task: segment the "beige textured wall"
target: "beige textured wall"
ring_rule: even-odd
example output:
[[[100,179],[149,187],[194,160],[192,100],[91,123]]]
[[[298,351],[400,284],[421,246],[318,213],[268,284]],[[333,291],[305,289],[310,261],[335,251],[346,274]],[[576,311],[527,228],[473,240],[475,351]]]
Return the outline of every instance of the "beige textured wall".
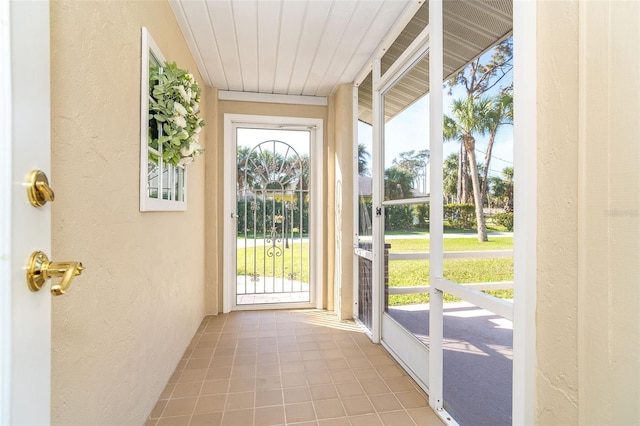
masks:
[[[640,84],[637,78],[640,73],[637,47],[640,43],[640,4],[636,2],[562,2],[538,2],[538,207],[537,358],[537,424],[640,424],[640,364],[640,192],[640,149],[638,143],[640,128]]]
[[[130,425],[143,424],[204,315],[204,161],[202,157],[188,170],[188,210],[184,212],[139,213],[140,73],[141,26],[147,27],[167,59],[193,72],[203,85],[167,1],[94,2],[90,1],[52,1],[51,6],[52,182],[57,196],[52,208],[53,226],[52,256],[58,260],[81,260],[87,268],[81,276],[76,278],[68,294],[53,300],[52,328],[52,423],[63,425]]]
[[[335,239],[336,253],[336,283],[337,291],[335,297],[340,299],[338,316],[342,319],[352,319],[353,315],[354,257],[353,253],[354,235],[354,184],[353,180],[354,172],[354,122],[353,118],[354,104],[353,89],[351,84],[342,84],[338,89],[332,100],[334,121],[335,157],[335,180],[336,190],[335,197],[336,213],[335,217],[336,225]]]
[[[211,269],[216,271],[215,282],[219,283],[217,287],[217,312],[222,312],[223,270],[224,255],[223,242],[224,221],[219,219],[223,217],[223,205],[222,200],[224,188],[224,114],[239,114],[323,119],[325,124],[323,133],[324,137],[323,162],[326,171],[331,168],[328,153],[329,138],[327,129],[328,117],[328,108],[324,106],[317,106],[229,101],[218,101],[216,113],[217,121],[217,141],[215,147],[215,164],[208,162],[207,167],[212,167],[215,172],[215,181],[212,191],[218,195],[217,202],[207,214],[207,221],[213,221],[217,227],[215,231],[217,238],[215,242],[216,246],[207,253],[207,258],[214,258],[216,263]],[[333,276],[325,271],[332,271],[333,245],[329,244],[333,227],[333,217],[329,211],[329,215],[323,215],[323,223],[324,227],[322,261],[320,265],[323,278],[321,281],[326,295],[327,289],[333,286]],[[323,206],[329,206],[330,211],[333,205],[327,203],[329,191],[328,184],[333,183],[328,174],[323,174]],[[326,296],[322,306],[327,307]]]
[[[577,304],[578,278],[577,274],[578,254],[577,228],[578,214],[578,189],[577,185],[578,159],[578,83],[577,78],[578,56],[577,45],[578,41],[577,2],[564,1],[560,2],[541,2],[538,7],[538,193],[538,246],[537,333],[538,356],[537,393],[538,419],[540,424],[577,424],[578,379]]]
[[[580,40],[580,113],[578,193],[580,198],[578,247],[579,251],[578,278],[579,413],[578,424],[640,424],[640,290],[640,140],[640,59],[638,47],[640,43],[640,2],[609,2],[588,2],[580,5],[582,36]]]

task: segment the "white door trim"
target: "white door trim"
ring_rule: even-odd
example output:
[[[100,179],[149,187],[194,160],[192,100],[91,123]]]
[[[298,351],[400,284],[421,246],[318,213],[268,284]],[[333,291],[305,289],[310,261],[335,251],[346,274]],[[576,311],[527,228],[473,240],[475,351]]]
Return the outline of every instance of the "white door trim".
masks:
[[[0,201],[0,283],[11,283],[11,205],[12,187],[11,183],[12,169],[12,151],[11,146],[12,124],[11,79],[10,32],[9,20],[10,6],[8,1],[2,1],[0,5]],[[0,424],[9,424],[10,395],[11,323],[11,289],[9,285],[0,285]]]
[[[309,128],[313,130],[310,149],[312,165],[311,171],[310,230],[310,274],[312,281],[311,306],[321,310],[323,306],[323,288],[324,276],[322,265],[322,247],[324,235],[322,210],[323,202],[323,150],[324,144],[322,119],[274,116],[265,116],[238,114],[224,114],[224,197],[223,218],[224,238],[223,245],[225,253],[234,254],[236,250],[235,220],[232,215],[236,213],[235,208],[236,187],[235,183],[236,163],[226,159],[235,157],[235,129],[239,126],[271,128],[277,129],[288,128]],[[235,309],[236,305],[233,299],[236,282],[236,258],[233,254],[223,258],[223,312],[227,313]],[[273,309],[281,306],[275,304],[267,306]]]
[[[32,207],[27,198],[25,183],[31,170],[40,169],[49,175],[51,185],[56,191],[55,182],[50,175],[50,6],[48,1],[29,2],[5,1],[0,5],[0,83],[1,87],[0,104],[1,129],[0,144],[0,185],[2,204],[0,208],[0,343],[0,424],[49,424],[51,408],[51,296],[48,285],[38,293],[30,292],[26,283],[25,266],[33,250],[41,250],[51,255],[51,204],[36,208]]]
[[[512,424],[531,425],[536,424],[536,382],[537,368],[536,347],[537,259],[536,255],[537,243],[537,130],[537,6],[535,2],[515,1],[513,6],[514,50],[514,120],[513,136],[514,144],[514,208],[515,214],[514,253],[513,354]]]

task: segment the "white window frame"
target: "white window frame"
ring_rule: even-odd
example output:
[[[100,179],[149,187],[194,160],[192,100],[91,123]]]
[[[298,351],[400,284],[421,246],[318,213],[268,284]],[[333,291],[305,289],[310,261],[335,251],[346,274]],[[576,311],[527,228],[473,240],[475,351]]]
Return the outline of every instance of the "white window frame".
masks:
[[[142,26],[141,71],[141,101],[140,154],[140,211],[185,211],[187,207],[187,171],[185,166],[181,165],[176,166],[168,164],[167,172],[169,176],[169,199],[162,198],[163,188],[163,174],[164,166],[162,158],[162,146],[158,152],[148,146],[148,119],[150,99],[149,90],[149,61],[152,56],[161,64],[166,61],[164,56],[146,28]],[[149,171],[148,162],[149,151],[155,151],[154,154],[159,155],[158,168],[159,172],[158,183],[158,198],[149,197],[149,188],[148,175]],[[183,195],[181,200],[176,200],[175,179],[182,181]]]

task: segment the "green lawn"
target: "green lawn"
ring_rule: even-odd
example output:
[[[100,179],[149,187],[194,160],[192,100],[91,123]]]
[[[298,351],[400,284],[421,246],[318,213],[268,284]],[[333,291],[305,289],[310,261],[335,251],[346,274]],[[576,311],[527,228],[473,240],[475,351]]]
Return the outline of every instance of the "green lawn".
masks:
[[[480,242],[474,238],[444,238],[444,251],[470,251],[493,250],[513,250],[513,237],[495,237],[486,242]],[[409,252],[429,252],[429,238],[411,239],[393,239],[393,237],[387,237],[385,241],[391,245],[390,252],[394,253]]]
[[[282,249],[282,256],[266,257],[265,263],[265,247],[242,249],[237,250],[237,274],[242,275],[252,274],[256,263],[256,271],[261,276],[285,275],[293,271],[298,272],[302,267],[302,274],[295,279],[304,282],[309,282],[309,262],[308,243],[289,242],[290,249]],[[462,283],[501,281],[513,281],[513,260],[509,258],[499,258],[497,259],[448,259],[444,261],[444,277],[455,282]],[[429,285],[429,260],[395,260],[389,262],[389,286],[404,286]],[[445,251],[509,250],[513,248],[513,237],[496,237],[482,244],[473,238],[453,238],[444,240]],[[428,252],[429,238],[420,239],[389,239],[392,253],[409,252]],[[428,303],[429,294],[413,294],[411,295],[390,295],[389,300],[390,305],[399,305],[421,303]],[[502,298],[513,298],[513,290],[493,290],[486,292]],[[459,300],[445,293],[445,300],[450,301]]]
[[[248,275],[254,273],[254,263],[256,272],[261,276],[281,276],[293,272],[297,274],[295,280],[309,283],[309,246],[308,242],[300,243],[301,242],[294,243],[290,241],[289,248],[282,248],[282,242],[277,246],[282,249],[281,256],[268,256],[270,253],[277,254],[277,250],[273,251],[268,247],[261,247],[244,249],[238,248],[237,253],[237,275]],[[267,256],[265,256],[265,250],[267,250]]]
[[[444,259],[444,278],[459,283],[467,283],[501,281],[513,281],[513,258],[498,258],[496,259]],[[389,261],[389,286],[417,286],[429,284],[429,260],[418,261],[414,260]],[[429,303],[429,293],[422,294],[398,295],[389,295],[389,302],[390,306],[421,303]],[[502,298],[513,298],[513,290],[488,290],[487,293]],[[459,301],[455,297],[445,294],[445,301]]]

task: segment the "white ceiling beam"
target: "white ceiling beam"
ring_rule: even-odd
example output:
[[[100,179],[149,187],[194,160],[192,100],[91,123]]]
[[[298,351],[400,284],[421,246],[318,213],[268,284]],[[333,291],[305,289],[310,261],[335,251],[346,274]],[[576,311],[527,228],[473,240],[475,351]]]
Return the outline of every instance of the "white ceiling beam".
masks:
[[[270,103],[321,106],[328,106],[327,97],[273,94],[232,91],[218,91],[218,99],[222,101],[234,101],[249,102]]]

